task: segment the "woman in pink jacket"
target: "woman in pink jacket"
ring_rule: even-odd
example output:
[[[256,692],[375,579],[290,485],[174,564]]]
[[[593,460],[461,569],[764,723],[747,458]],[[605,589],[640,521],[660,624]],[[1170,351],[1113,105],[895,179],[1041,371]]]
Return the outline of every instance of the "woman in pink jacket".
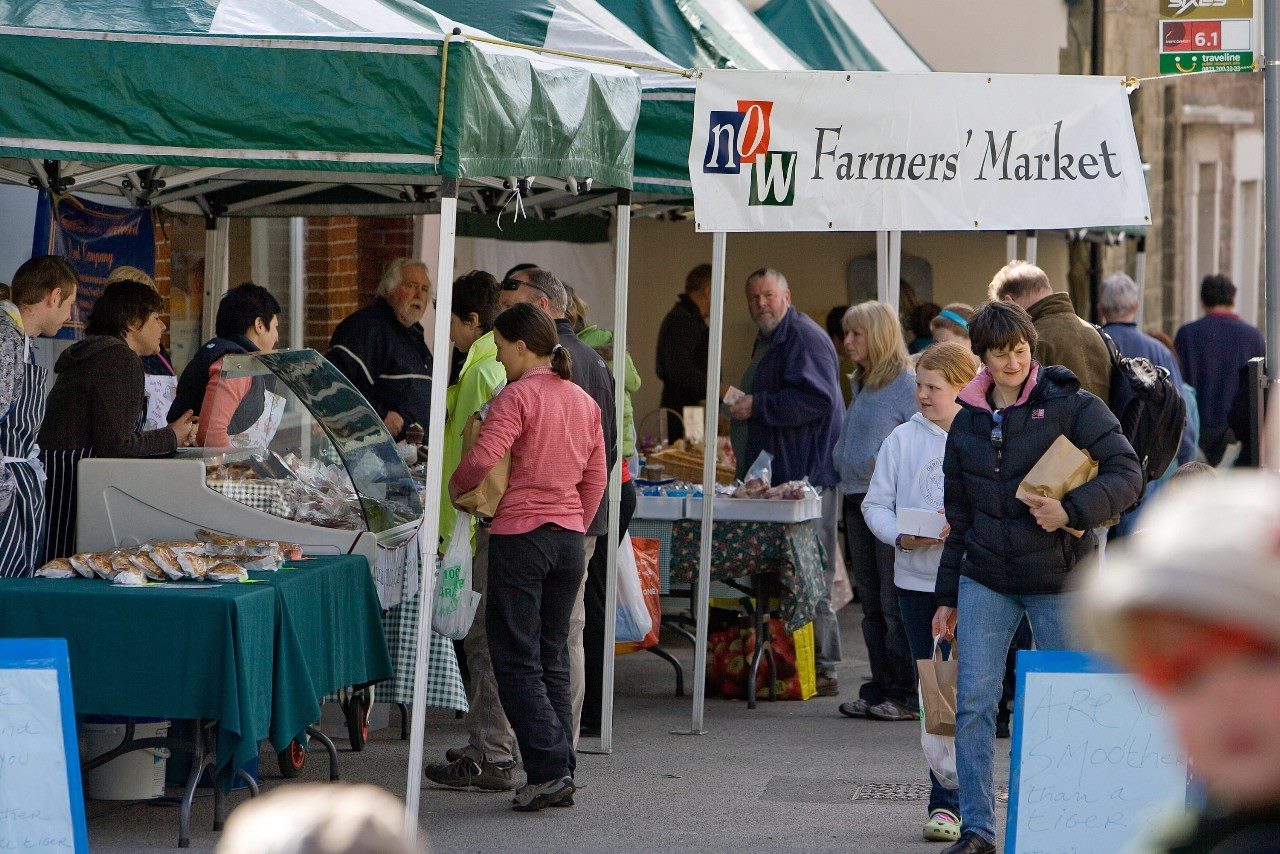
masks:
[[[474,448],[465,454],[449,483],[452,500],[477,486],[506,453],[511,453],[510,480],[490,528],[486,629],[500,700],[517,738],[529,783],[517,791],[514,802],[517,812],[573,805],[575,759],[571,726],[572,709],[567,649],[570,615],[585,570],[584,535],[598,509],[607,482],[599,406],[572,381],[570,354],[558,344],[555,325],[539,307],[520,303],[498,315],[493,324],[499,359],[506,371],[509,384],[492,400]]]

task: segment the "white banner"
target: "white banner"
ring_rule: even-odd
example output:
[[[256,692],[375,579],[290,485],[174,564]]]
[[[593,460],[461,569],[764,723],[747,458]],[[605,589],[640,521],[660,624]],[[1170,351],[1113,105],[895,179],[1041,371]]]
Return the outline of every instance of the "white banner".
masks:
[[[697,82],[690,169],[698,231],[754,231],[1013,230],[1150,225],[1150,209],[1125,86],[1121,78],[1039,75],[918,74],[705,70]]]

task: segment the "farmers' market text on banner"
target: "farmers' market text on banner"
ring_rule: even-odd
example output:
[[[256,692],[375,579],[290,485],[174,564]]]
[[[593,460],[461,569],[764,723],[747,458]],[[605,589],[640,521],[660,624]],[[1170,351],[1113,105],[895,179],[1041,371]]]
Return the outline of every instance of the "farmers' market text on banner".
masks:
[[[698,79],[689,163],[698,231],[1016,230],[1149,225],[1150,215],[1144,172],[1132,124],[1126,88],[1120,78],[1038,75],[915,74],[706,70]]]

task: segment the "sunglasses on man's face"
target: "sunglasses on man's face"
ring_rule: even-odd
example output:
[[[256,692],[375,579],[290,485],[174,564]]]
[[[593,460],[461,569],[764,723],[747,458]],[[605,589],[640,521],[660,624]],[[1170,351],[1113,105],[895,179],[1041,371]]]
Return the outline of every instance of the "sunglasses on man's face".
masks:
[[[501,291],[514,292],[519,290],[521,286],[526,286],[538,291],[550,298],[552,297],[546,290],[531,282],[512,278],[504,279],[499,285]]]

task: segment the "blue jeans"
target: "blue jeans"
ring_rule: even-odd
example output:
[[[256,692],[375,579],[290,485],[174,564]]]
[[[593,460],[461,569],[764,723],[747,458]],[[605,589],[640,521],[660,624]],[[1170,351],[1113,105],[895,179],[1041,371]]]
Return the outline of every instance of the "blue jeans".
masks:
[[[930,592],[912,591],[898,588],[896,593],[903,624],[913,660],[931,658],[933,645],[932,628],[932,619],[937,608],[936,595]],[[959,815],[959,791],[949,789],[941,785],[931,770],[930,772],[931,789],[928,810],[931,814],[935,809],[945,809]],[[947,656],[949,644],[943,642],[943,654]]]
[[[1006,654],[1024,613],[1029,620],[1038,650],[1063,650],[1071,648],[1070,615],[1074,594],[1003,595],[963,575],[959,580],[957,637],[961,639],[959,660],[956,747],[963,831],[974,833],[994,843],[996,837],[993,777],[996,708],[1001,696]]]

